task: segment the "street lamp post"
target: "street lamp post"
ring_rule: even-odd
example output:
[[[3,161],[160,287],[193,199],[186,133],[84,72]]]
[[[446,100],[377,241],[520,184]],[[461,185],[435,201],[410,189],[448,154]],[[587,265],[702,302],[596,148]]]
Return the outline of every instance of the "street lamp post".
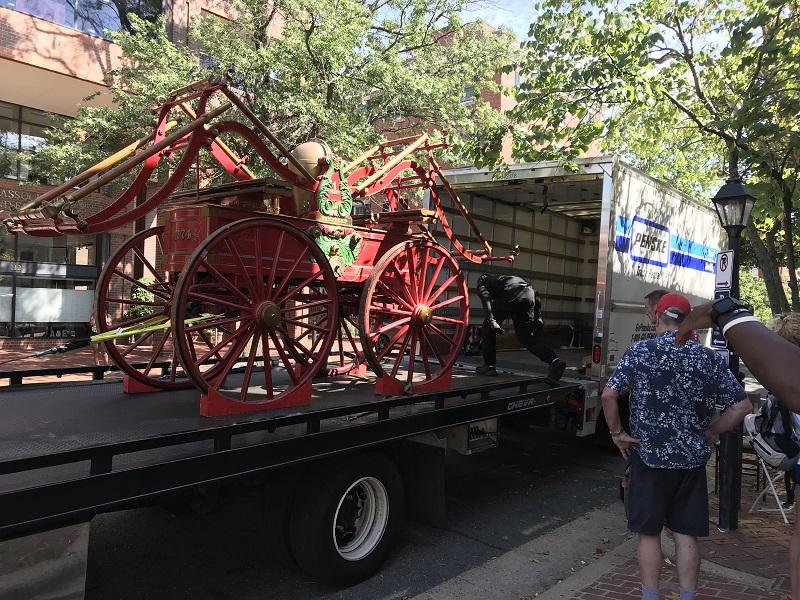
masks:
[[[739,272],[741,231],[747,226],[754,201],[754,197],[747,193],[739,177],[728,179],[712,200],[720,221],[728,236],[728,248],[734,252],[730,295],[738,299],[740,293]],[[738,517],[741,495],[741,476],[742,432],[740,424],[735,429],[720,436],[720,484],[718,526],[720,530],[732,531],[738,529]],[[738,379],[739,370],[739,356],[731,350],[729,362],[729,368]]]

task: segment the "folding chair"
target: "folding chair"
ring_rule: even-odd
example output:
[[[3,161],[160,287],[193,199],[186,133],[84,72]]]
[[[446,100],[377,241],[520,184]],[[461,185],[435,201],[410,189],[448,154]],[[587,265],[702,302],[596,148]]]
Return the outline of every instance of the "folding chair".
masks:
[[[786,513],[780,498],[775,487],[775,482],[782,481],[785,475],[784,472],[770,467],[759,457],[757,457],[758,462],[765,475],[766,484],[760,492],[751,506],[749,512],[752,513],[757,510],[760,512],[780,512],[785,524],[789,523]],[[764,499],[769,492],[774,499],[777,509],[762,508],[756,509],[757,504],[763,497]]]

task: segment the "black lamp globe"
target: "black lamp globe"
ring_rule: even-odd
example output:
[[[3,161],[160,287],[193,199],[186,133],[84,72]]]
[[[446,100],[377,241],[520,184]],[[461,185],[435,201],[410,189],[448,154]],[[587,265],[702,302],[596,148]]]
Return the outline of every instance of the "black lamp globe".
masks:
[[[712,199],[718,218],[725,229],[733,228],[744,229],[747,225],[755,198],[747,192],[739,178],[733,178],[727,180]]]

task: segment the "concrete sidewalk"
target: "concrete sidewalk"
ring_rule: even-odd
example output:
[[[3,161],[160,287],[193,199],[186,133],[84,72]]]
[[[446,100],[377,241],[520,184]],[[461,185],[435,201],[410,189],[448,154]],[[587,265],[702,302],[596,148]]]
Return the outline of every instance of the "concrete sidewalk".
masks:
[[[742,502],[738,531],[722,533],[717,530],[718,496],[710,494],[710,536],[700,541],[702,561],[697,600],[784,600],[791,590],[788,574],[788,549],[794,522],[794,513],[789,514],[790,524],[784,524],[779,512],[747,512],[757,495],[753,477],[746,475],[743,479]],[[626,542],[561,583],[534,597],[538,600],[629,600],[640,598],[640,578],[636,554],[637,538],[633,536]],[[670,535],[666,532],[662,537],[665,556],[661,587],[662,599],[677,600],[679,588],[674,558],[674,548]],[[770,498],[757,508],[775,509],[775,501]],[[713,457],[709,467],[710,482],[713,482]],[[782,484],[777,491],[782,494]]]

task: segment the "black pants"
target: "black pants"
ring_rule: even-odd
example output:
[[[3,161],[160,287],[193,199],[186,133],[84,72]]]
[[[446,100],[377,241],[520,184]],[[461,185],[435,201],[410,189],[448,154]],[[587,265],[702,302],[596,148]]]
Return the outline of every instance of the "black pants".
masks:
[[[543,329],[542,322],[537,320],[538,315],[535,314],[534,292],[528,288],[512,303],[495,303],[493,307],[496,321],[501,323],[510,316],[513,321],[517,338],[530,352],[549,365],[559,356],[544,342],[542,335]],[[482,351],[485,364],[490,365],[496,365],[496,332],[484,322],[482,336]]]

